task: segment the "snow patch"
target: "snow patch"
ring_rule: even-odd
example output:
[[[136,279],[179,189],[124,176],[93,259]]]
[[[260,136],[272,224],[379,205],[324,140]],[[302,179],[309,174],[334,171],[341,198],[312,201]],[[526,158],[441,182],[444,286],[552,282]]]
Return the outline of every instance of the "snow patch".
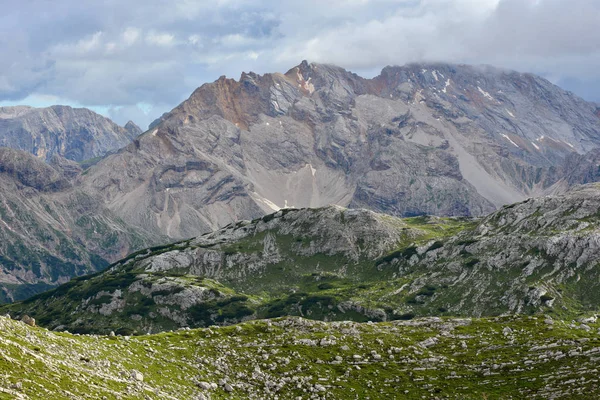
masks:
[[[436,70],[432,71],[432,74],[434,78],[437,81],[435,82],[439,81],[438,75]]]
[[[156,128],[154,131],[152,131],[151,135],[153,136],[157,136],[156,135],[158,131]]]
[[[479,86],[477,86],[477,87],[479,91],[484,97],[488,98],[488,99],[493,101],[494,99],[489,93],[485,91]]]
[[[572,148],[574,148],[574,147],[571,143],[567,142],[563,142],[565,143]]]
[[[445,84],[445,87],[441,90],[445,93],[447,93],[447,89],[450,85],[451,84],[451,80],[449,79],[448,78]]]
[[[510,139],[510,137],[505,134],[503,134],[501,135],[505,138],[516,147],[519,148],[520,148],[515,142]]]
[[[506,109],[507,113],[513,118],[517,118],[515,116],[510,110]]]
[[[540,147],[538,146],[533,142],[531,142],[534,147],[538,150],[540,150]]]
[[[425,69],[423,69],[421,70],[422,74],[424,74],[429,70]]]
[[[277,112],[281,111],[281,109],[278,102],[274,100],[271,100],[271,103]]]

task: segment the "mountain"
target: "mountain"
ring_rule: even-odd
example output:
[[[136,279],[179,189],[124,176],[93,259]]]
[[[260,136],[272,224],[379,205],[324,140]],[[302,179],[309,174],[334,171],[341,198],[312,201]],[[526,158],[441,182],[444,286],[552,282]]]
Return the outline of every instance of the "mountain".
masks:
[[[597,398],[600,391],[597,378],[598,336],[599,323],[591,321],[573,323],[547,318],[509,316],[490,319],[447,319],[435,318],[387,323],[322,322],[293,318],[249,322],[229,327],[188,330],[148,336],[93,336],[51,332],[0,316],[0,352],[9,362],[0,363],[0,390],[5,398],[99,399],[104,398],[143,399],[299,399],[399,398],[408,399],[499,399],[520,398],[543,399],[582,399]]]
[[[28,314],[49,328],[84,333],[107,333],[112,330],[143,333],[179,328],[229,324],[251,319],[294,315],[323,320],[387,321],[425,316],[465,316],[474,317],[519,314],[547,313],[566,319],[597,310],[600,303],[600,270],[596,267],[600,229],[600,184],[579,186],[563,195],[543,197],[507,206],[482,219],[419,217],[401,219],[364,210],[349,210],[334,206],[318,209],[284,209],[254,221],[242,221],[197,238],[137,252],[114,264],[104,272],[75,279],[56,289],[35,296],[21,303],[3,306],[3,310],[17,316]]]
[[[47,169],[27,158],[17,163],[13,151],[0,193],[13,219],[4,226],[5,235],[13,235],[14,224],[21,246],[56,252],[55,228],[72,240],[78,254],[85,251],[111,263],[140,248],[194,237],[240,220],[251,220],[285,207],[325,207],[331,204],[405,217],[427,214],[443,216],[484,216],[505,204],[533,196],[564,193],[577,184],[596,181],[600,119],[596,107],[536,76],[491,68],[441,64],[421,64],[385,68],[378,77],[366,80],[337,66],[302,63],[285,74],[243,74],[239,81],[223,78],[199,88],[186,101],[154,122],[145,134],[131,121],[123,128],[88,110],[57,106],[44,109],[13,107],[0,109],[0,135],[14,139],[47,163]],[[84,254],[81,261],[60,257],[77,267],[60,264],[50,276],[41,272],[29,258],[15,256],[26,252],[3,249],[13,264],[2,263],[6,293],[0,300],[21,299],[40,283],[38,290],[97,269]],[[32,238],[26,225],[32,217],[43,233]],[[103,226],[81,228],[81,218]],[[114,229],[118,240],[104,242]],[[44,171],[44,180],[33,176]],[[98,157],[78,162],[71,161],[94,156]]]
[[[374,79],[364,79],[337,66],[302,63],[285,74],[243,73],[239,81],[223,77],[196,90],[186,101],[153,123],[151,129],[122,150],[91,167],[84,183],[86,190],[102,198],[108,208],[130,224],[154,232],[158,231],[175,239],[191,237],[241,219],[251,219],[285,207],[321,207],[330,204],[366,209],[398,216],[436,215],[447,216],[482,216],[507,203],[551,192],[561,175],[555,173],[569,156],[587,153],[600,145],[600,119],[596,107],[534,75],[485,67],[442,64],[418,64],[386,68]]]
[[[103,206],[98,200],[75,187],[73,179],[81,173],[81,168],[74,162],[55,156],[49,164],[30,154],[9,148],[0,148],[0,302],[23,299],[43,290],[67,281],[72,277],[97,271],[133,251],[161,240],[159,236],[146,233],[130,227]]]
[[[575,153],[568,156],[562,164],[549,170],[545,179],[552,186],[547,190],[556,193],[563,193],[575,185],[580,184],[585,184],[600,181],[600,149],[595,149],[585,154],[579,154]]]
[[[130,134],[132,138],[136,137],[142,133],[143,133],[142,129],[132,121],[128,121],[124,127]]]
[[[49,161],[56,155],[75,161],[81,161],[103,156],[110,151],[117,150],[131,142],[142,131],[134,124],[128,124],[128,128],[120,127],[110,120],[85,108],[73,108],[66,106],[53,106],[45,108],[36,108],[24,106],[0,107],[0,146],[22,150],[30,153],[41,159]]]

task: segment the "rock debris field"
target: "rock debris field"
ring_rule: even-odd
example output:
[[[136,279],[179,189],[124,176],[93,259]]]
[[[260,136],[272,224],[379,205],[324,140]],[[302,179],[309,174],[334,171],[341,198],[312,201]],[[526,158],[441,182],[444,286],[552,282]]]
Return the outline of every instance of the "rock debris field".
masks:
[[[511,316],[486,319],[430,318],[380,323],[322,322],[293,317],[253,321],[231,326],[169,332],[146,336],[86,335],[53,332],[0,316],[0,398],[15,399],[260,399],[534,399],[589,399],[599,395],[598,368],[600,357],[600,326],[594,317],[569,322],[543,317]]]

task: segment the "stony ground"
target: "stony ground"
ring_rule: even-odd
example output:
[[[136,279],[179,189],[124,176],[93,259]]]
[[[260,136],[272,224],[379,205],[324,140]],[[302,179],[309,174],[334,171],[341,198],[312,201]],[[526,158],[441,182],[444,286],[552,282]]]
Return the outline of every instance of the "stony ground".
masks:
[[[233,326],[171,332],[145,336],[91,336],[52,332],[0,316],[0,398],[15,399],[248,399],[512,399],[587,399],[600,396],[598,365],[600,358],[600,326],[593,317],[585,321],[564,322],[543,317],[523,317],[486,319],[446,319],[434,318],[384,323],[323,322],[294,318],[254,321]]]

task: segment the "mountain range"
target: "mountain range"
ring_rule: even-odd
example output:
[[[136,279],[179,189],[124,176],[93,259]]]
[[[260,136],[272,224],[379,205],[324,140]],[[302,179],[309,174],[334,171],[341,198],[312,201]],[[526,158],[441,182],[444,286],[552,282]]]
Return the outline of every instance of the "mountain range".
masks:
[[[0,167],[2,209],[0,235],[6,238],[0,280],[3,290],[2,300],[22,299],[35,292],[84,273],[96,271],[134,251],[175,240],[188,239],[241,220],[251,220],[284,208],[326,207],[331,204],[401,217],[431,216],[482,217],[507,204],[542,195],[564,193],[577,184],[596,181],[600,123],[599,108],[537,76],[486,67],[443,64],[419,64],[384,68],[380,75],[368,80],[336,66],[303,62],[286,73],[265,74],[243,73],[238,81],[222,77],[197,89],[187,100],[151,124],[151,129],[143,133],[131,122],[124,129],[90,111],[57,106],[39,110],[26,107],[2,108],[0,130],[1,143],[20,150],[3,149],[6,166]],[[42,170],[48,179],[35,178]]]
[[[120,127],[109,119],[84,108],[74,108],[67,106],[53,106],[45,108],[37,108],[26,106],[0,107],[0,146],[26,151],[43,160],[50,161],[55,155],[78,162],[106,155],[109,151],[115,151],[130,143],[137,136],[143,131],[130,120],[124,127]]]
[[[303,63],[284,74],[242,74],[239,81],[223,78],[198,88],[190,98],[152,124],[152,128],[121,151],[104,159],[89,172],[85,185],[102,196],[108,207],[129,223],[176,238],[190,237],[242,218],[253,218],[284,207],[321,207],[332,203],[351,208],[363,208],[398,216],[423,215],[482,216],[502,205],[550,192],[561,176],[550,176],[549,170],[561,166],[568,155],[584,154],[598,146],[600,139],[600,120],[596,107],[536,76],[484,67],[424,64],[385,68],[379,76],[367,80],[336,66]],[[127,174],[121,174],[119,166],[126,165]]]
[[[26,107],[0,108],[0,203],[0,303],[0,351],[0,398],[131,399],[309,398],[314,399],[381,398],[434,399],[543,398],[588,399],[598,392],[600,278],[597,255],[600,248],[600,113],[598,107],[534,75],[483,67],[442,64],[418,64],[387,68],[370,80],[335,66],[303,62],[284,74],[244,73],[238,81],[223,77],[196,90],[186,101],[151,124],[146,133],[130,122],[123,128],[90,111],[58,106],[42,109]]]

